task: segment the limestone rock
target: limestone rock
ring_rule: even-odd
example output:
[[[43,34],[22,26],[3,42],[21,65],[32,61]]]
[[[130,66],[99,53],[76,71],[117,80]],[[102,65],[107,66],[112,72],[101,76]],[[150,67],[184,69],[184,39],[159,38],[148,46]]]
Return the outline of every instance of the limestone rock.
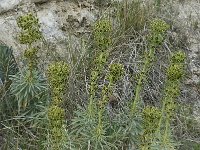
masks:
[[[21,0],[0,0],[0,15],[2,13],[13,9],[23,1]]]
[[[19,56],[21,52],[20,53],[21,47],[16,38],[18,30],[20,30],[17,27],[16,18],[13,16],[8,16],[10,17],[0,18],[0,41],[8,46],[13,48],[15,49],[14,54],[15,56]]]

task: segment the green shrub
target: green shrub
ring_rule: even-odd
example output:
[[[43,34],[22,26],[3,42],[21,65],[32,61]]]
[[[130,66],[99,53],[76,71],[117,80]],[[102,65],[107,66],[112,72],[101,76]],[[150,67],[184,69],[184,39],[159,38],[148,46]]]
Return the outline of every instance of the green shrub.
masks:
[[[13,75],[17,73],[18,71],[18,67],[12,52],[13,52],[11,48],[9,48],[6,46],[0,45],[0,65],[1,63],[0,68],[0,79],[1,79],[3,83],[8,82],[9,82],[9,75]]]
[[[47,92],[47,86],[45,78],[42,75],[42,74],[37,71],[33,71],[32,73],[28,70],[25,68],[19,72],[15,75],[11,75],[10,78],[12,80],[11,89],[11,94],[15,95],[16,98],[18,102],[18,108],[20,112],[21,107],[24,111],[26,108],[26,107],[32,103],[37,102],[40,98],[41,94],[43,94],[46,90]]]
[[[99,20],[94,24],[91,35],[91,41],[86,45],[85,41],[80,49],[81,53],[76,56],[74,51],[70,59],[77,59],[68,65],[65,61],[65,56],[50,64],[47,70],[39,72],[38,61],[38,54],[40,50],[35,47],[42,38],[39,21],[32,13],[18,18],[17,23],[21,30],[19,37],[21,44],[25,44],[27,48],[24,53],[24,58],[27,62],[27,67],[22,68],[19,72],[13,57],[10,52],[4,51],[0,53],[0,77],[3,81],[3,84],[9,81],[8,87],[2,93],[0,112],[0,132],[3,131],[3,137],[5,140],[4,149],[44,149],[61,150],[69,149],[112,150],[131,149],[172,150],[178,148],[178,142],[175,140],[174,127],[176,116],[181,114],[177,111],[178,103],[177,99],[181,93],[181,83],[185,76],[185,64],[186,54],[180,50],[173,53],[168,57],[169,52],[173,46],[168,39],[170,25],[161,19],[152,19],[151,16],[159,16],[161,11],[157,11],[158,14],[153,14],[149,5],[143,5],[142,1],[135,0],[131,1],[124,1],[120,3],[117,11],[118,15],[114,20],[103,18]],[[193,121],[188,115],[187,119],[181,116],[180,118],[185,121],[187,129],[183,129],[182,132],[193,131]],[[161,1],[156,1],[158,8],[161,8]],[[9,106],[13,101],[13,107]],[[48,80],[44,79],[46,74]],[[73,107],[69,103],[73,102]],[[87,47],[90,51],[85,50]]]

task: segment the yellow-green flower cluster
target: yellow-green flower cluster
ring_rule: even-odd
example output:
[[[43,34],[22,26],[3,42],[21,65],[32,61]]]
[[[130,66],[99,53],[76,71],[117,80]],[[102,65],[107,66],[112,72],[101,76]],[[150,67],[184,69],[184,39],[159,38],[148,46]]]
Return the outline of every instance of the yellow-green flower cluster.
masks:
[[[32,13],[30,13],[24,16],[20,16],[17,21],[19,27],[20,27],[25,30],[32,28],[35,26],[35,27],[40,28],[39,22],[38,18],[35,18]]]
[[[29,59],[33,58],[33,56],[34,58],[38,51],[36,48],[31,48],[31,49],[26,50],[24,54],[25,57]]]
[[[53,128],[61,128],[63,124],[64,114],[64,110],[58,106],[54,105],[53,105],[49,108],[48,113],[48,117],[50,121],[51,119],[51,122],[50,123]]]
[[[22,31],[19,36],[20,43],[23,44],[29,44],[29,45],[41,38],[41,34],[40,31],[39,31],[32,29],[30,30],[32,31]]]
[[[167,70],[167,77],[169,81],[179,80],[183,77],[184,73],[184,62],[186,58],[185,52],[184,54],[182,51],[179,51],[173,54],[172,55],[171,59],[171,63],[168,69]]]
[[[182,64],[171,64],[167,70],[167,78],[170,80],[178,80],[182,78],[184,73],[184,69]]]
[[[37,55],[38,49],[34,48],[29,48],[31,49],[26,49],[24,53],[24,57],[29,60],[29,68],[36,68],[37,66]]]
[[[48,117],[51,131],[51,135],[53,143],[52,147],[58,149],[61,141],[63,137],[62,128],[64,121],[64,110],[61,106],[63,100],[62,99],[63,94],[65,89],[66,84],[68,79],[69,73],[70,70],[68,65],[64,62],[56,62],[52,64],[51,64],[48,69],[48,78],[49,82],[52,92],[52,104],[49,109],[48,112]]]
[[[150,24],[150,34],[148,38],[148,40],[151,48],[152,47],[154,48],[162,44],[165,38],[165,34],[167,30],[168,30],[170,26],[164,21],[160,19],[157,19],[153,20]]]
[[[122,64],[116,64],[118,63],[114,64],[111,64],[109,67],[109,75],[108,76],[109,82],[114,83],[118,80],[121,79],[121,78],[124,74],[124,68]]]
[[[185,52],[184,54],[182,51],[177,51],[179,52],[174,53],[171,58],[171,62],[174,63],[180,64],[178,63],[184,63],[184,62],[186,58]]]
[[[180,91],[179,84],[181,84],[177,81],[171,81],[173,82],[169,81],[168,82],[167,84],[166,82],[165,92],[166,94],[170,94],[171,96],[169,97],[173,98],[178,97],[176,96],[180,95]]]
[[[161,110],[153,106],[147,106],[143,109],[142,113],[143,121],[144,132],[142,136],[140,137],[142,138],[141,149],[148,149],[154,139],[154,135],[156,131],[156,130],[158,127],[159,121],[161,117]]]
[[[153,106],[146,106],[143,110],[142,114],[144,123],[143,123],[145,131],[145,134],[151,134],[155,132],[158,126],[159,121],[161,117],[161,111],[157,108]]]
[[[97,58],[95,60],[95,65],[96,63],[95,69],[96,71],[101,72],[101,71],[105,65],[107,61],[108,57],[108,52],[101,52]]]
[[[59,98],[60,94],[61,96],[65,88],[66,82],[67,82],[70,70],[68,65],[64,62],[58,62],[51,64],[48,69],[48,75],[49,83],[53,93],[53,96],[58,96]]]
[[[64,109],[59,106],[55,105],[51,105],[48,110],[48,115],[50,131],[52,146],[52,147],[56,147],[58,148],[63,138],[63,132],[64,116]]]
[[[156,33],[162,34],[166,32],[170,27],[166,22],[161,19],[157,19],[153,20],[150,24],[150,26],[151,32]]]
[[[24,15],[26,16],[21,16],[17,19],[17,23],[18,25],[22,30],[22,31],[19,36],[19,39],[22,44],[26,44],[30,45],[34,42],[35,42],[43,37],[42,36],[42,35],[39,29],[40,27],[39,21],[38,18],[37,18],[30,13],[31,14]]]
[[[37,67],[37,54],[38,50],[32,46],[33,43],[41,39],[42,38],[42,34],[39,29],[40,29],[40,26],[38,18],[37,18],[32,14],[31,13],[23,16],[20,16],[17,20],[18,27],[20,27],[22,31],[20,32],[19,36],[19,40],[21,44],[27,44],[28,48],[28,49],[25,50],[24,57],[28,60],[29,66],[29,70],[32,72],[33,69]]]
[[[112,25],[110,21],[105,19],[103,19],[99,21],[95,24],[94,29],[94,37],[95,43],[99,49],[99,50],[103,51],[107,50],[112,43],[111,35],[112,29]]]

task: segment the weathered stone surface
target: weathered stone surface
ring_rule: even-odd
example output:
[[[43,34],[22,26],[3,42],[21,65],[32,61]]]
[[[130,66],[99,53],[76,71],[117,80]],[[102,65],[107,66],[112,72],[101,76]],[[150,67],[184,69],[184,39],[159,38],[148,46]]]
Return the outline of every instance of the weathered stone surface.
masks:
[[[14,50],[15,56],[19,56],[24,46],[18,43],[17,36],[20,30],[17,26],[16,22],[16,18],[29,12],[34,12],[40,20],[41,25],[41,29],[46,40],[47,41],[56,45],[56,51],[63,52],[65,48],[62,46],[61,41],[68,41],[70,33],[70,39],[73,39],[73,42],[79,45],[77,42],[80,35],[90,32],[90,28],[93,23],[96,19],[98,13],[98,9],[94,5],[94,0],[79,0],[75,1],[65,0],[0,0],[0,43],[4,43],[9,46],[12,46]],[[175,6],[177,11],[179,15],[176,15],[175,21],[184,29],[184,32],[187,32],[190,44],[188,48],[189,62],[190,69],[192,73],[192,78],[187,82],[190,84],[198,84],[200,80],[200,43],[199,45],[200,30],[199,32],[200,27],[198,23],[196,26],[197,29],[195,31],[191,31],[192,26],[194,26],[195,22],[198,21],[198,14],[200,14],[200,4],[194,1],[190,1],[182,5]],[[115,1],[121,1],[119,0],[112,0]],[[40,3],[44,3],[41,6]]]
[[[11,10],[18,6],[22,1],[23,0],[0,0],[0,14],[7,11]]]
[[[188,80],[188,84],[195,85],[200,84],[200,26],[199,21],[200,7],[200,3],[199,3],[195,1],[189,1],[191,2],[186,2],[182,5],[177,6],[179,14],[177,17],[177,19],[179,22],[179,24],[184,31],[185,32],[187,33],[187,37],[190,44],[189,46],[188,44],[189,52],[188,51],[189,58],[189,64],[190,70],[192,74],[191,79]]]
[[[15,50],[14,52],[15,56],[19,56],[20,55],[20,51],[21,47],[19,43],[17,42],[16,37],[18,29],[17,28],[16,18],[13,16],[10,16],[6,17],[0,17],[0,41],[5,44],[9,46],[10,47],[14,47],[12,48],[17,49],[17,51]]]
[[[73,30],[74,33],[71,38],[75,41],[79,41],[77,35],[81,34],[88,31],[87,28],[91,26],[91,24],[95,21],[96,17],[95,16],[96,10],[93,8],[91,3],[87,3],[83,8],[76,3],[68,1],[35,0],[8,0],[9,3],[4,4],[6,0],[0,1],[0,6],[3,6],[4,13],[9,10],[13,10],[16,9],[16,11],[10,11],[1,15],[0,16],[0,43],[4,43],[9,46],[12,46],[14,50],[15,56],[20,56],[23,45],[19,44],[18,39],[17,41],[17,36],[20,30],[17,26],[16,19],[21,15],[23,15],[29,12],[34,12],[38,17],[41,24],[41,29],[44,37],[47,41],[56,45],[56,50],[60,52],[64,51],[62,44],[61,46],[62,41],[67,41],[69,34]],[[39,3],[41,2],[47,2],[41,5],[36,5],[33,3]],[[2,9],[1,10],[3,13]]]
[[[43,32],[43,34],[45,38],[46,39],[52,41],[55,39],[63,38],[64,36],[63,32],[59,29],[58,18],[55,13],[56,8],[55,7],[51,7],[51,9],[47,10],[49,9],[44,9],[42,10],[37,12],[37,17],[38,17],[41,24],[42,25],[41,28]]]

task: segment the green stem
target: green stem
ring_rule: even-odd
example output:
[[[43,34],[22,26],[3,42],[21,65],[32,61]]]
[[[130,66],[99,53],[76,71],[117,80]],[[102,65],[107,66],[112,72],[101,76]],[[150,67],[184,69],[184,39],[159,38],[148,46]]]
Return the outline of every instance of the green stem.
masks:
[[[165,108],[166,104],[166,100],[164,98],[161,111],[161,116],[158,124],[157,133],[160,133],[161,129],[162,122],[164,117]]]
[[[154,56],[155,50],[154,48],[150,48],[149,55],[146,59],[142,70],[141,73],[140,77],[139,78],[138,83],[136,87],[135,97],[132,104],[131,111],[131,115],[133,115],[136,111],[137,113],[137,107],[140,102],[140,95],[142,88],[142,83],[145,79],[147,73],[149,69],[149,65]]]
[[[28,61],[30,62],[28,62],[29,64],[30,78],[34,77],[33,76],[33,67],[32,58],[31,57]],[[28,46],[29,51],[32,47],[32,43],[29,43]]]
[[[170,138],[168,138],[168,134],[170,125],[170,118],[167,114],[167,117],[165,123],[165,129],[164,136],[165,134],[164,141],[165,141]]]
[[[92,117],[94,114],[94,98],[91,94],[89,101],[88,109],[89,117]]]
[[[97,67],[94,71],[99,75],[95,78],[95,74],[94,77],[92,76],[91,78],[94,78],[95,80],[96,81],[91,81],[90,89],[90,93],[89,104],[87,109],[88,109],[89,116],[93,116],[94,114],[95,100],[94,102],[95,97],[96,87],[98,84],[99,76],[103,69],[106,62],[105,62],[98,64],[97,62],[96,67]],[[109,54],[110,53],[106,53],[105,56],[107,58]],[[101,54],[96,58],[101,57],[102,52]],[[92,88],[92,92],[91,90]]]
[[[103,109],[100,109],[98,113],[98,120],[97,133],[97,137],[100,137],[102,133],[102,121]]]
[[[94,114],[94,105],[95,91],[96,91],[95,87],[97,84],[97,82],[96,82],[98,79],[96,81],[92,81],[90,89],[90,95],[88,107],[87,109],[89,114],[89,117],[92,117]]]
[[[104,118],[102,118],[104,110],[105,110],[105,106],[106,106],[108,102],[107,98],[108,100],[108,95],[105,94],[107,93],[104,93],[103,96],[102,101],[102,105],[99,110],[98,115],[98,121],[97,132],[98,136],[100,136],[102,132],[102,119]],[[108,93],[107,94],[111,94],[112,88],[113,83],[110,81],[107,87]]]

